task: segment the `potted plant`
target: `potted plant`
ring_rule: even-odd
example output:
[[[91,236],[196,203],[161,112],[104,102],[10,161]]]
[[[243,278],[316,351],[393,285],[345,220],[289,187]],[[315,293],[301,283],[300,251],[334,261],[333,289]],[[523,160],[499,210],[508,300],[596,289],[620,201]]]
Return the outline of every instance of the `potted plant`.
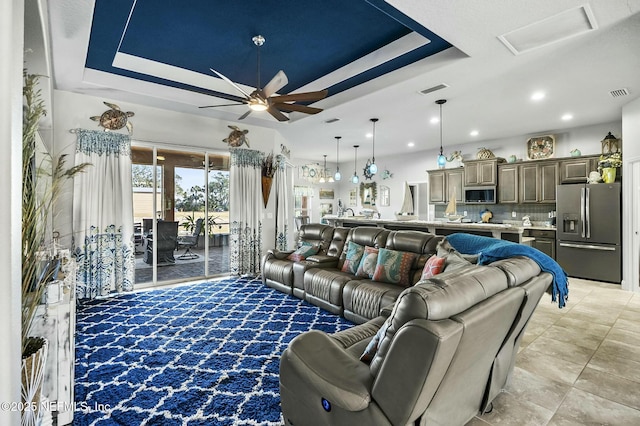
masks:
[[[37,85],[40,75],[28,74],[25,69],[23,73],[23,94],[24,98],[23,115],[23,130],[22,175],[23,179],[22,198],[22,327],[22,381],[23,425],[36,424],[41,414],[40,405],[40,391],[44,375],[48,343],[46,338],[30,336],[30,331],[36,315],[36,310],[41,301],[48,284],[55,276],[60,262],[53,251],[47,251],[47,236],[50,231],[48,222],[55,200],[60,194],[65,181],[84,169],[89,164],[85,163],[68,168],[65,167],[65,156],[60,156],[52,165],[51,171],[46,171],[35,162],[36,144],[36,135],[40,119],[46,114],[44,103]],[[46,173],[48,185],[38,185],[39,181]]]
[[[602,178],[605,183],[611,183],[615,181],[618,167],[619,169],[622,165],[622,157],[620,152],[616,152],[606,155],[601,155],[598,164],[598,168],[601,172]]]

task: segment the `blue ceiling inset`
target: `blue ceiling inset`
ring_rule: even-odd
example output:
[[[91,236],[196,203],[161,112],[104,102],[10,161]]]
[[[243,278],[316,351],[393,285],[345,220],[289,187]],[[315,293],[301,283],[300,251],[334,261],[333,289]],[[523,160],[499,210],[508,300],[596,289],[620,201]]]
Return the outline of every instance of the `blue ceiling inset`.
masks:
[[[256,0],[232,1],[191,0],[187,2],[174,0],[96,0],[86,63],[87,68],[226,98],[230,96],[182,82],[178,77],[174,80],[115,67],[112,62],[118,53],[211,76],[210,68],[214,68],[235,82],[252,87],[257,86],[257,64],[256,47],[251,40],[254,35],[262,34],[267,40],[260,50],[260,85],[264,86],[279,70],[284,70],[290,82],[279,93],[290,93],[412,34],[418,34],[429,41],[380,63],[376,63],[331,83],[328,88],[330,96],[449,48],[450,44],[381,0],[322,0]]]

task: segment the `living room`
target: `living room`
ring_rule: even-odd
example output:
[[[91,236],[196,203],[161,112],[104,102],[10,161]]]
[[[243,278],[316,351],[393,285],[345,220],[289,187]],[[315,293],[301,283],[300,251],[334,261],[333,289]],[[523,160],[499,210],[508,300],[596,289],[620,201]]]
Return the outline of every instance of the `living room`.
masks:
[[[599,113],[601,118],[584,121],[576,115],[574,125],[548,124],[510,129],[499,135],[489,136],[495,124],[480,122],[475,125],[483,127],[479,138],[469,138],[466,127],[484,107],[488,96],[509,98],[519,85],[533,88],[537,82],[516,81],[495,93],[492,87],[496,80],[523,67],[518,61],[527,55],[515,56],[496,40],[495,49],[506,49],[498,76],[486,81],[486,91],[477,90],[473,101],[466,100],[454,85],[427,96],[415,93],[436,83],[455,81],[446,77],[451,68],[430,70],[435,75],[396,96],[418,99],[419,107],[401,117],[370,107],[346,116],[349,102],[328,99],[321,105],[326,111],[315,117],[296,117],[291,124],[278,122],[267,114],[253,120],[238,121],[245,109],[235,106],[219,112],[198,110],[198,106],[217,103],[224,100],[200,94],[196,101],[176,106],[166,99],[153,99],[149,92],[162,89],[148,82],[125,81],[135,95],[126,98],[118,91],[106,92],[94,84],[83,83],[83,87],[74,90],[69,80],[63,81],[62,74],[81,80],[92,72],[85,70],[85,56],[76,54],[75,64],[55,52],[77,49],[77,38],[54,37],[49,36],[74,29],[83,34],[85,45],[80,48],[86,53],[93,5],[76,4],[69,27],[56,27],[48,20],[44,39],[52,51],[53,63],[39,69],[31,54],[20,52],[9,44],[3,44],[11,54],[13,66],[3,65],[13,75],[23,62],[29,65],[30,71],[55,76],[45,84],[50,88],[51,121],[42,129],[45,141],[55,154],[74,155],[76,135],[69,131],[78,128],[102,130],[88,117],[101,114],[105,110],[104,101],[117,104],[124,111],[134,111],[132,143],[141,146],[180,147],[228,155],[224,140],[230,133],[229,124],[246,129],[251,149],[279,154],[283,147],[291,152],[289,160],[296,168],[311,164],[321,165],[323,155],[328,155],[328,170],[336,171],[336,152],[340,157],[339,167],[344,178],[340,183],[324,184],[303,178],[295,171],[293,184],[312,187],[315,192],[327,188],[334,190],[333,209],[337,209],[338,199],[347,205],[354,187],[348,179],[354,171],[359,172],[373,153],[381,171],[388,170],[394,177],[386,180],[378,179],[378,184],[387,186],[391,195],[390,206],[377,206],[382,217],[391,218],[399,208],[405,181],[417,184],[427,182],[426,171],[436,169],[439,145],[443,144],[445,156],[461,150],[465,160],[473,160],[480,146],[490,148],[497,157],[527,158],[526,142],[536,136],[553,134],[555,138],[555,158],[569,157],[576,148],[584,155],[600,155],[602,139],[610,132],[620,139],[624,155],[623,234],[632,237],[623,239],[623,281],[620,288],[627,292],[638,292],[638,242],[634,236],[638,212],[634,184],[640,179],[637,164],[640,149],[632,143],[640,134],[639,121],[638,76],[609,89],[627,88],[631,96],[615,101],[614,113]],[[589,50],[590,43],[603,40],[602,44],[611,46],[611,55],[594,54],[607,70],[621,68],[631,72],[638,67],[638,59],[628,45],[620,46],[625,38],[632,42],[637,31],[638,2],[616,7],[609,17],[606,2],[589,2],[600,26],[594,33],[561,45],[555,55],[566,56],[566,62],[579,61],[571,43],[576,43],[580,56]],[[420,2],[393,2],[395,6],[456,46],[465,46],[464,52],[472,52],[474,47],[470,40],[459,40],[454,29],[441,28],[421,10]],[[263,212],[264,250],[273,247],[277,212],[273,195]],[[58,225],[63,246],[70,246],[72,232],[71,198],[63,200]],[[12,244],[5,248],[6,282],[17,283],[17,236],[12,236]],[[561,71],[551,70],[559,86],[576,82],[577,90],[588,92],[594,83],[586,76],[577,78],[574,69],[563,78]],[[361,101],[369,105],[383,105],[392,97],[391,90],[370,83],[364,86],[371,92]],[[419,146],[412,151],[406,145],[410,140],[398,122],[420,123],[422,131],[415,133],[413,142]],[[444,62],[457,60],[468,61],[478,74],[487,72],[474,59],[475,53],[463,60],[450,52],[438,57]],[[521,114],[535,122],[547,108],[525,105],[523,100]],[[43,2],[38,7],[46,14],[60,18],[69,10]],[[442,111],[442,128],[427,122],[439,112],[434,99],[447,98]],[[531,22],[515,5],[503,7],[507,16],[520,16],[519,24]],[[16,213],[6,205],[6,228],[17,231]],[[2,312],[17,313],[16,297],[12,289]],[[314,195],[312,221],[321,220],[321,197]],[[21,14],[21,1],[4,6],[7,17]],[[377,117],[374,153],[371,141],[363,136],[371,130],[371,117]],[[11,117],[16,114],[15,101],[3,104],[4,116]],[[11,171],[11,159],[17,149],[6,147],[4,165]],[[576,2],[563,2],[551,9],[557,12],[579,6]],[[10,326],[15,320],[9,315],[2,336],[15,336]],[[12,172],[12,182],[6,182],[6,193],[15,194],[16,174]],[[10,38],[20,38],[10,30],[17,21],[1,30]],[[339,127],[331,127],[323,121],[340,116]],[[253,72],[255,68],[252,44],[247,62]],[[2,83],[14,93],[15,76]],[[493,5],[484,13],[499,16],[500,7]],[[453,9],[440,12],[449,16],[448,23],[455,22]],[[532,53],[542,61],[547,53],[540,51]],[[2,359],[13,359],[17,352],[13,350]],[[17,118],[13,117],[4,128],[9,130]],[[406,71],[401,68],[399,80],[406,79]],[[600,102],[610,102],[610,95],[606,93]],[[520,25],[508,25],[500,34]],[[558,96],[549,88],[548,99]],[[546,15],[549,10],[540,10],[536,16]],[[356,162],[353,144],[359,147]],[[16,376],[8,369],[5,377]],[[342,136],[338,148],[335,136]],[[15,140],[5,131],[6,140]],[[518,220],[522,220],[523,212],[518,211]],[[472,20],[467,13],[459,15]],[[263,75],[265,82],[272,75]],[[25,38],[29,28],[24,25]],[[523,126],[520,121],[513,126]],[[356,86],[352,92],[361,90]]]

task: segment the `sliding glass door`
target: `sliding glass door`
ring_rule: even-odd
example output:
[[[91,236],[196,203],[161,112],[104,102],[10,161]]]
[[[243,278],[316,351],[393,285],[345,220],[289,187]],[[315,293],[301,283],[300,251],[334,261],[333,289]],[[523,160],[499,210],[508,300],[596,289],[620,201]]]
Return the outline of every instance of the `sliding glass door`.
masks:
[[[134,223],[136,231],[136,286],[141,287],[163,283],[185,281],[228,273],[228,198],[228,173],[229,165],[228,156],[203,152],[134,146],[132,150],[133,174]]]

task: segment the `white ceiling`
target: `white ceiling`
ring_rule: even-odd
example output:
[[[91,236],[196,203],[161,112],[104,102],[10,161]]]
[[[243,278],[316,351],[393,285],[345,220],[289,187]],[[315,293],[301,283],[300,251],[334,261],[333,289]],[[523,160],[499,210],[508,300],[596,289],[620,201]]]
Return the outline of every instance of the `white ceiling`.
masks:
[[[381,156],[438,148],[440,141],[439,125],[430,123],[431,118],[438,115],[437,99],[448,99],[443,108],[443,135],[445,147],[477,141],[479,147],[492,140],[526,134],[540,134],[570,128],[620,120],[622,106],[640,95],[640,0],[594,0],[586,2],[570,0],[496,0],[480,2],[476,0],[388,0],[390,4],[454,45],[455,47],[315,104],[326,110],[314,116],[294,115],[290,122],[277,122],[266,113],[253,113],[244,123],[277,129],[291,144],[293,153],[306,158],[319,158],[326,153],[330,162],[335,154],[335,136],[342,136],[341,159],[347,161],[352,155],[345,147],[358,143],[366,150],[371,142],[363,136],[371,130],[370,117],[380,118],[376,130],[376,156]],[[229,109],[197,109],[199,105],[211,104],[211,97],[84,69],[94,2],[83,0],[56,0],[48,3],[52,41],[54,86],[58,89],[221,119],[235,122],[244,111],[240,106]],[[587,33],[515,56],[497,37],[501,35],[583,5],[592,12],[597,28]],[[426,95],[418,92],[444,82],[448,87]],[[531,102],[530,97],[533,91],[544,91],[547,95],[541,102]],[[609,91],[623,88],[629,91],[629,96],[613,98]],[[560,120],[564,113],[571,113],[574,118],[569,121]],[[479,136],[471,137],[470,130],[478,130]],[[334,118],[340,120],[329,125],[325,121]],[[407,148],[407,142],[415,142],[415,148]]]

